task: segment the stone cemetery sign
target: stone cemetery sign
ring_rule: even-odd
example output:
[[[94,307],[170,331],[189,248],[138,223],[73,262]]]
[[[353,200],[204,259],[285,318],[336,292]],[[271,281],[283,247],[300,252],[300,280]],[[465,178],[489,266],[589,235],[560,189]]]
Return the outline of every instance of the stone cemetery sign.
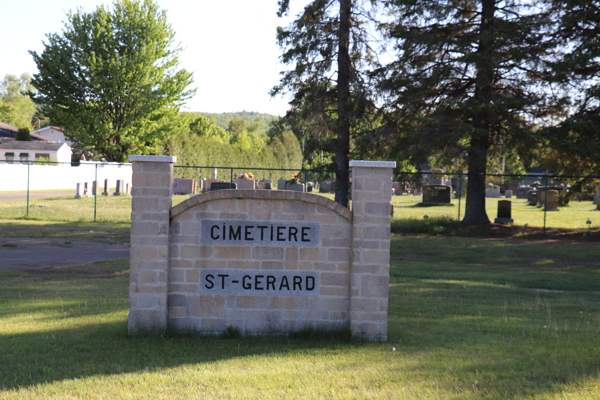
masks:
[[[426,185],[423,189],[423,200],[421,205],[452,205],[451,200],[452,187],[448,185]]]
[[[174,157],[148,156],[130,156],[133,166],[131,262],[128,328],[130,333],[174,331],[219,334],[231,326],[243,333],[261,334],[284,333],[310,327],[325,329],[350,328],[353,334],[371,340],[387,340],[387,322],[391,181],[394,162],[351,161],[353,212],[324,197],[302,192],[266,190],[218,190],[191,197],[171,208],[172,186],[164,183],[171,181]]]

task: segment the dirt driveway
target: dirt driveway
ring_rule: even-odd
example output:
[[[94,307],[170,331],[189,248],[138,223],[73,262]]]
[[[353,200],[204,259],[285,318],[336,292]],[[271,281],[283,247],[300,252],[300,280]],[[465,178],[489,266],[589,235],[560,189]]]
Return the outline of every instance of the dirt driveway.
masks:
[[[130,249],[128,244],[84,240],[57,238],[10,238],[0,237],[0,270],[43,268],[50,266],[65,266],[87,264],[98,261],[122,258],[129,258]]]

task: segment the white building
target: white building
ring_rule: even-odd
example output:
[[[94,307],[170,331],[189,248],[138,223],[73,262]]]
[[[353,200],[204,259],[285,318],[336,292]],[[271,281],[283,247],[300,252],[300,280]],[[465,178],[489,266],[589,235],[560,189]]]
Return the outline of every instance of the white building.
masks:
[[[33,134],[38,135],[54,142],[61,143],[68,143],[69,147],[73,147],[73,142],[67,140],[62,129],[63,128],[52,126],[47,126],[37,130],[30,133]]]
[[[0,144],[0,161],[6,160],[6,163],[15,163],[35,161],[40,159],[49,161],[70,163],[72,152],[68,144],[64,143],[38,142],[32,141],[11,141]]]

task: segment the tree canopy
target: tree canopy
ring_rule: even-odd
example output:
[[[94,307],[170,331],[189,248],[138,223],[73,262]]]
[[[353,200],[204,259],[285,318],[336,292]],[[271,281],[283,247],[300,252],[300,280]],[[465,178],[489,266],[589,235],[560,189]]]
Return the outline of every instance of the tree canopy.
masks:
[[[369,37],[366,27],[369,15],[369,2],[357,0],[312,0],[288,27],[279,27],[277,33],[278,42],[282,50],[281,60],[287,64],[294,64],[294,68],[284,72],[278,85],[272,89],[272,96],[287,92],[293,93],[292,110],[285,116],[291,126],[299,126],[298,121],[304,120],[303,127],[315,127],[315,130],[302,130],[301,137],[308,135],[312,138],[323,138],[328,140],[334,137],[336,180],[336,201],[344,206],[348,204],[349,181],[348,176],[351,136],[365,120],[365,110],[371,106],[369,91],[364,79],[365,67],[373,53],[370,48]],[[279,17],[289,12],[289,0],[279,0]]]
[[[117,0],[111,9],[101,6],[91,13],[69,12],[61,34],[48,34],[42,54],[30,51],[39,71],[33,78],[32,83],[38,91],[31,96],[54,124],[64,128],[68,137],[83,148],[101,154],[109,161],[125,161],[127,154],[154,154],[176,127],[180,105],[195,92],[187,88],[192,82],[192,73],[178,68],[180,48],[173,43],[175,33],[167,21],[167,14],[151,1]]]
[[[31,77],[27,74],[23,74],[18,77],[14,75],[7,74],[0,83],[0,122],[21,128],[32,129],[32,120],[36,113],[36,109],[35,105],[29,97],[28,92],[35,90],[31,84]]]
[[[379,79],[379,87],[386,95],[386,107],[396,129],[396,148],[416,163],[427,161],[428,157],[437,154],[450,159],[465,158],[468,170],[467,206],[464,222],[468,224],[489,223],[485,208],[485,178],[489,157],[492,153],[529,145],[537,140],[532,128],[532,122],[550,112],[550,102],[542,87],[542,74],[555,46],[551,36],[545,34],[550,27],[544,7],[534,7],[528,1],[510,0],[469,0],[461,1],[393,0],[386,3],[393,19],[383,25],[395,48],[395,60],[374,73]]]

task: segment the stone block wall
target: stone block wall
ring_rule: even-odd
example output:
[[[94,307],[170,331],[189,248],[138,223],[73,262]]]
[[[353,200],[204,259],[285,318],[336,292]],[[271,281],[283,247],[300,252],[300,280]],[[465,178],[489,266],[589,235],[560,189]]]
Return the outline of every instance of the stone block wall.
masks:
[[[131,333],[164,331],[167,327],[167,303],[168,289],[167,280],[169,261],[169,231],[172,190],[172,174],[175,157],[163,156],[146,156],[130,155],[129,160],[133,162],[132,191],[132,214],[130,266],[129,307],[128,328]]]
[[[169,283],[169,326],[176,330],[221,333],[230,325],[242,332],[263,333],[293,331],[309,326],[324,327],[344,327],[348,325],[348,301],[351,234],[351,213],[343,207],[330,208],[324,205],[327,199],[295,192],[242,190],[222,190],[195,197],[175,207],[172,212]],[[316,247],[272,246],[252,241],[233,240],[234,244],[202,244],[202,221],[247,221],[246,226],[270,225],[272,221],[284,221],[299,226],[315,223],[320,224],[320,233]],[[275,277],[273,271],[288,271],[289,285],[293,285],[292,278],[310,270],[316,278],[318,293],[281,295],[261,293],[266,287],[268,275]],[[221,283],[215,269],[232,277],[236,272],[251,279],[246,280],[246,287],[260,286],[262,291],[247,290],[248,294],[219,294],[201,293],[210,283],[202,278],[203,270],[213,271],[213,281],[217,286]],[[213,232],[222,232],[221,223],[215,223]],[[233,285],[227,276],[224,285]],[[276,290],[281,283],[279,278],[274,284]],[[254,229],[257,240],[260,231]],[[256,276],[261,277],[256,285]]]
[[[173,157],[130,156],[133,166],[130,297],[129,302],[129,333],[158,332],[167,330],[221,333],[229,326],[248,333],[283,333],[308,327],[325,328],[350,327],[353,334],[371,340],[387,340],[387,302],[388,294],[391,174],[395,163],[353,161],[352,212],[324,197],[303,192],[252,190],[221,190],[194,196],[171,208]]]

